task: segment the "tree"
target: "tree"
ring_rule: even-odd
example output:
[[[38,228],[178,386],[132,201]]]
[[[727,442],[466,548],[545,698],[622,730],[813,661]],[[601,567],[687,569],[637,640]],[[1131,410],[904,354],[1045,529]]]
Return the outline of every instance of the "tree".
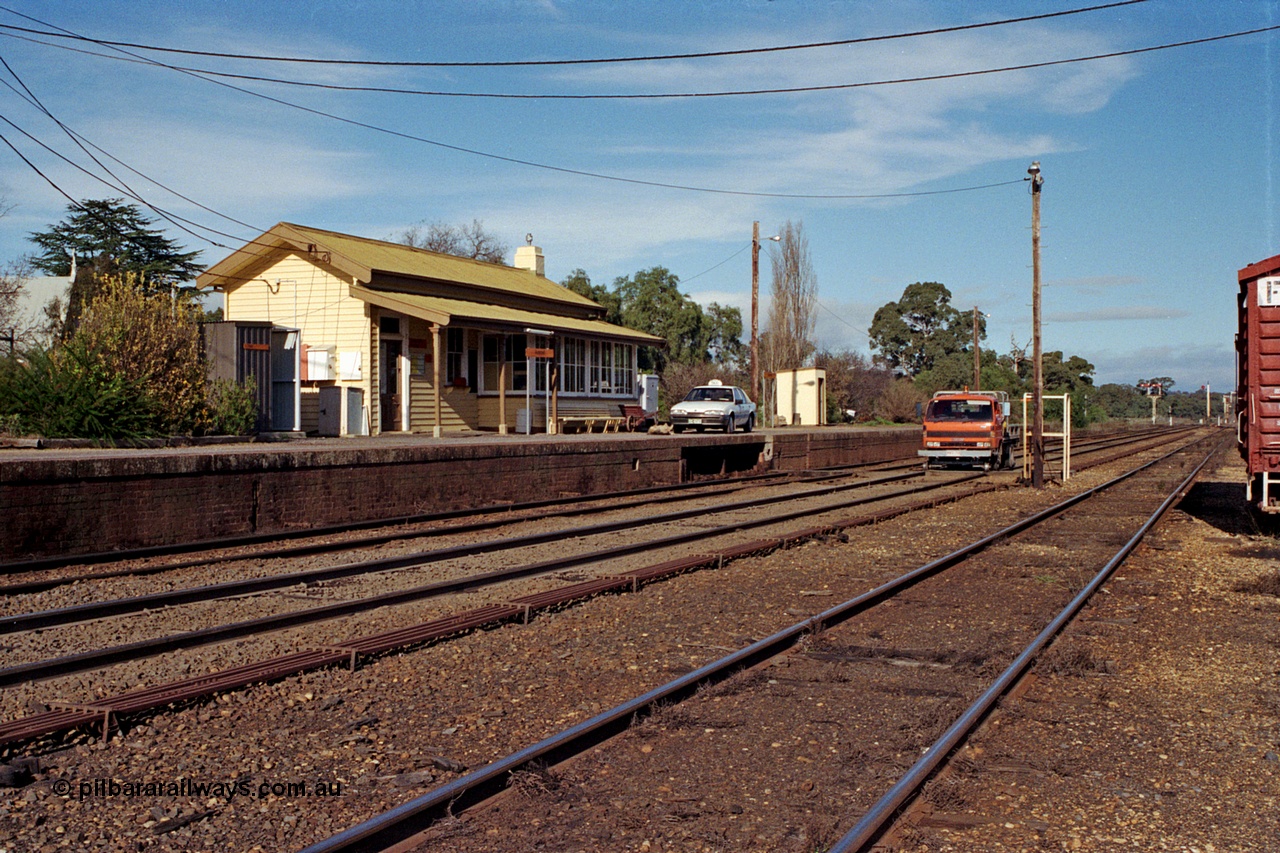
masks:
[[[504,263],[510,247],[486,230],[480,220],[474,218],[470,224],[458,226],[440,222],[436,222],[425,225],[421,223],[409,227],[398,236],[397,241],[406,245],[439,253],[494,263]]]
[[[96,437],[114,438],[191,432],[205,414],[205,373],[193,303],[185,300],[174,301],[169,294],[145,294],[135,277],[111,276],[100,281],[98,291],[86,307],[76,332],[54,349],[28,349],[25,354],[30,370],[7,367],[0,377],[0,414],[14,418],[21,428],[49,436]]]
[[[593,285],[587,273],[580,268],[571,271],[569,276],[560,282],[562,286],[578,294],[594,301],[606,309],[605,321],[617,325],[621,324],[621,300],[617,293],[602,285]]]
[[[1042,366],[1044,386],[1047,392],[1057,394],[1066,393],[1075,394],[1093,385],[1094,366],[1082,357],[1072,356],[1065,360],[1061,351],[1043,353]]]
[[[679,291],[679,278],[663,267],[656,266],[627,277],[620,277],[615,280],[613,289],[619,300],[621,325],[665,338],[667,344],[665,351],[646,347],[640,350],[640,366],[661,372],[669,362],[690,363],[707,360],[701,307]]]
[[[771,371],[802,367],[814,350],[813,335],[816,319],[817,282],[810,258],[808,242],[803,230],[803,224],[787,221],[779,232],[781,240],[772,254],[771,302],[768,314],[769,344],[764,353],[765,368]]]
[[[1099,407],[1107,418],[1116,419],[1135,419],[1150,418],[1150,403],[1143,393],[1131,386],[1110,383],[1100,386],[1091,396],[1091,403]]]
[[[971,345],[972,325],[970,318],[950,305],[951,293],[943,284],[936,282],[917,282],[906,287],[901,298],[896,302],[887,303],[875,313],[869,333],[871,347],[878,352],[877,359],[899,375],[913,377],[933,367],[936,360],[945,355],[963,352]],[[986,334],[980,324],[979,335],[980,341]]]
[[[95,265],[98,274],[134,274],[136,283],[147,293],[168,292],[173,286],[194,279],[205,267],[196,260],[200,252],[187,252],[152,226],[154,222],[143,215],[137,207],[120,199],[86,200],[69,205],[67,218],[44,231],[31,233],[30,238],[43,252],[30,260],[33,266],[51,276],[71,276],[71,252],[77,259],[77,264],[89,262]]]
[[[703,348],[713,363],[736,367],[740,365],[745,348],[741,340],[743,324],[740,308],[723,306],[715,302],[708,304],[703,314]]]
[[[882,367],[873,365],[867,357],[850,349],[836,352],[824,349],[814,353],[814,366],[825,371],[828,405],[828,422],[837,423],[850,419],[848,412],[852,411],[869,418],[872,413],[874,404],[893,381],[892,373]]]
[[[1168,393],[1176,383],[1171,377],[1163,376],[1140,380],[1135,385],[1141,392],[1150,396],[1161,396]]]

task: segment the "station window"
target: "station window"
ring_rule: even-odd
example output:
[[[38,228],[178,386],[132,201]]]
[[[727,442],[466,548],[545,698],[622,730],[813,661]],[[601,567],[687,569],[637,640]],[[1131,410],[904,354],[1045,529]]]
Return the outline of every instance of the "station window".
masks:
[[[451,384],[458,378],[466,380],[465,338],[465,331],[461,329],[447,328],[446,333],[446,371],[445,382]]]

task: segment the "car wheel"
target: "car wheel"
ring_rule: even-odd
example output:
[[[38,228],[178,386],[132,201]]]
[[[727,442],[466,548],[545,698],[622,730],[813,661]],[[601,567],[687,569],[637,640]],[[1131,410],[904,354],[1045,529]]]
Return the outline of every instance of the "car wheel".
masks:
[[[726,419],[725,428],[725,433],[734,433],[736,429],[734,414],[730,413]]]
[[[754,413],[748,417],[748,418],[744,427],[744,432],[749,433],[753,431],[754,425]]]

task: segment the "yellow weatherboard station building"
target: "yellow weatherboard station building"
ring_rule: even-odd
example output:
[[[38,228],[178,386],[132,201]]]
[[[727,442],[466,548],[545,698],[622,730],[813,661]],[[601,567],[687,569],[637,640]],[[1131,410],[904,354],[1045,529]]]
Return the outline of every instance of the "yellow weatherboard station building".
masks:
[[[270,324],[270,401],[272,429],[342,435],[399,432],[440,434],[470,430],[554,431],[564,418],[617,416],[622,406],[638,402],[637,347],[664,345],[661,338],[604,322],[605,308],[545,278],[542,251],[532,244],[518,248],[514,266],[475,261],[401,245],[281,222],[200,275],[197,285],[224,293],[226,323]]]

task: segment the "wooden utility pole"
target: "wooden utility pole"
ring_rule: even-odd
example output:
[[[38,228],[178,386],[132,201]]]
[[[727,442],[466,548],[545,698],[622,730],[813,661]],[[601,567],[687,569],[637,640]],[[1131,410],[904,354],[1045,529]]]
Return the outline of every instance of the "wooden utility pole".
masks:
[[[1039,162],[1035,160],[1027,171],[1031,177],[1032,209],[1033,293],[1033,418],[1032,441],[1032,486],[1038,489],[1044,486],[1044,447],[1043,374],[1041,328],[1040,214],[1040,199],[1043,180]]]
[[[979,338],[979,330],[978,325],[979,311],[976,305],[973,310],[973,347],[974,359],[973,390],[980,390],[980,361]]]
[[[754,220],[752,238],[751,299],[751,316],[750,369],[751,393],[757,403],[761,402],[760,387],[758,334],[758,293],[760,244],[759,233],[759,222]]]

